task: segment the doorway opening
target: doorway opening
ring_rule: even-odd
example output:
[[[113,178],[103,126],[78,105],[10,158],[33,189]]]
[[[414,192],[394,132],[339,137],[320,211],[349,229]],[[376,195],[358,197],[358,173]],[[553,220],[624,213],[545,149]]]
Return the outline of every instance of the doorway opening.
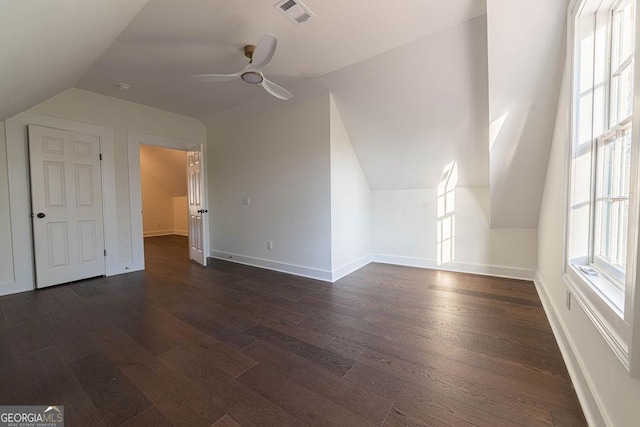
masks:
[[[189,262],[189,209],[187,175],[187,152],[182,150],[144,144],[140,144],[140,178],[142,201],[142,215],[145,264],[152,267],[161,263],[167,259]]]
[[[143,223],[142,177],[141,166],[141,145],[171,149],[179,151],[180,157],[185,156],[186,171],[179,183],[186,181],[188,206],[188,258],[196,263],[206,267],[209,248],[208,231],[206,148],[204,143],[189,142],[127,131],[128,147],[129,183],[131,223],[131,271],[145,270],[145,251]],[[154,226],[158,220],[151,222],[151,231],[158,233],[163,230],[163,222],[160,220],[160,226]],[[164,231],[170,230],[173,235],[173,224],[165,220],[165,226]],[[163,174],[169,171],[154,167],[153,171]]]

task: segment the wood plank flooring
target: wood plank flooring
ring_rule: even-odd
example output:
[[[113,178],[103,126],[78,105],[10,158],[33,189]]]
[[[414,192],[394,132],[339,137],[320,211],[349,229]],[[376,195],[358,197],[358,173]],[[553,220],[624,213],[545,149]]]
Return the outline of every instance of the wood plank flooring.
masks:
[[[529,282],[377,264],[371,264],[332,285],[317,281],[221,261],[204,268],[188,261],[186,238],[174,236],[145,239],[147,271],[106,278],[99,278],[0,298],[0,404],[64,404],[68,426],[292,426],[315,425],[362,426],[581,426],[586,424],[563,361],[533,285]]]

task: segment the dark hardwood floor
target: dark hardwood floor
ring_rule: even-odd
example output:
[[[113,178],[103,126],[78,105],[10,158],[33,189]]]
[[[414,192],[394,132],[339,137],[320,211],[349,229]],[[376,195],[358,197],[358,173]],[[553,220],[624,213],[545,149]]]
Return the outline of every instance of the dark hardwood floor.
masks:
[[[317,281],[221,261],[204,268],[188,261],[186,239],[177,236],[149,238],[145,241],[147,271],[86,281],[0,298],[0,404],[64,405],[68,426],[167,426],[297,426],[304,425],[467,426],[586,425],[563,361],[533,284],[529,282],[375,264],[371,264],[332,285]]]

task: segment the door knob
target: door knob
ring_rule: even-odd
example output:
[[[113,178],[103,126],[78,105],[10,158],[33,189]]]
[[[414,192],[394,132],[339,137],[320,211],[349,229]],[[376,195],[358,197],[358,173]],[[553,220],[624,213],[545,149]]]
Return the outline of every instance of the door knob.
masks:
[[[46,215],[43,213],[41,212],[36,215],[36,216],[41,219],[42,217],[43,219]]]

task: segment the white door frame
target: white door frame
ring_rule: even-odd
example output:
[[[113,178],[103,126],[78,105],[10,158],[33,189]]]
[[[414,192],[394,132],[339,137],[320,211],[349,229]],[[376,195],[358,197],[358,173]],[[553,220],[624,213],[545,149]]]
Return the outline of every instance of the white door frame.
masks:
[[[192,150],[194,146],[202,146],[202,157],[201,161],[203,178],[203,206],[207,210],[208,202],[207,161],[206,144],[199,142],[191,142],[127,131],[129,180],[131,221],[132,249],[132,271],[145,269],[144,260],[144,245],[142,211],[141,177],[140,164],[140,144],[150,145],[184,151]],[[209,220],[203,221],[204,234],[203,249],[205,256],[209,257]]]
[[[31,221],[31,201],[29,167],[27,125],[33,125],[55,128],[99,137],[103,158],[101,170],[103,189],[104,235],[107,254],[105,258],[105,270],[107,276],[121,273],[118,263],[117,220],[114,147],[113,138],[113,129],[105,127],[31,113],[21,113],[5,121],[8,177],[9,183],[10,220],[11,224],[13,255],[13,282],[4,283],[0,291],[0,295],[35,290],[35,283],[32,226]]]

